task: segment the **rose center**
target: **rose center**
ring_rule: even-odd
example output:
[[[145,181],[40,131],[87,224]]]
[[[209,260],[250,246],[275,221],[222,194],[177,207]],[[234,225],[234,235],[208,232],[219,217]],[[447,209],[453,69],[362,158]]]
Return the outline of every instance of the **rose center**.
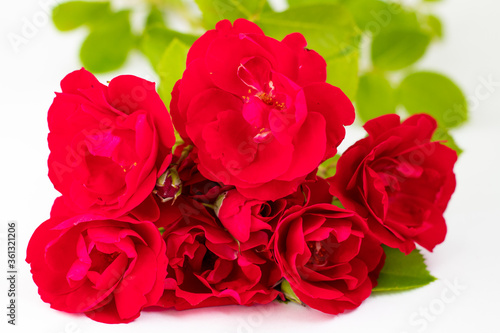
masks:
[[[202,261],[202,272],[204,271],[213,270],[216,262],[219,257],[207,249],[207,251]]]
[[[253,141],[258,144],[261,143],[265,143],[269,142],[272,137],[272,131],[266,128],[261,128],[257,134],[253,137]]]
[[[308,262],[310,264],[317,266],[324,266],[328,261],[329,256],[330,256],[332,251],[327,250],[324,245],[324,241],[309,241],[308,240],[307,245],[311,253],[311,256]]]
[[[274,109],[280,110],[280,111],[285,109],[285,104],[284,102],[280,101],[274,96],[268,93],[261,91],[262,92],[257,92],[256,97],[258,98],[265,104],[272,107]]]
[[[390,194],[401,190],[401,183],[405,182],[408,179],[421,177],[423,171],[422,167],[408,162],[403,158],[383,158],[370,166],[379,176],[384,185],[386,191]]]
[[[386,191],[390,193],[395,192],[400,190],[399,181],[402,178],[391,170],[390,171],[380,172],[378,174],[383,183],[386,190]]]
[[[267,202],[262,204],[261,205],[258,215],[264,217],[269,217],[271,215],[272,211],[270,206]]]
[[[90,253],[89,256],[92,262],[91,266],[89,270],[99,272],[97,273],[102,274],[107,267],[118,257],[120,253],[119,252],[109,253],[111,254],[101,252],[94,247]]]

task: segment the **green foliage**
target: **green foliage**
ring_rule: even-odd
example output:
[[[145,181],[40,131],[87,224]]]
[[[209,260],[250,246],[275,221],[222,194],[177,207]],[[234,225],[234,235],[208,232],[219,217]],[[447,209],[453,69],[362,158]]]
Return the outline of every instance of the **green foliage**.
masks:
[[[442,22],[441,21],[437,16],[433,15],[429,15],[428,17],[427,15],[427,26],[432,36],[437,38],[438,39],[442,39],[444,35]]]
[[[195,1],[202,13],[204,26],[208,29],[213,29],[213,28],[217,22],[223,19],[228,19],[233,21],[239,18],[245,18],[251,20],[255,20],[263,10],[268,1],[264,0],[243,1],[239,0],[195,0]]]
[[[155,25],[145,29],[140,42],[140,48],[143,53],[150,61],[155,70],[161,58],[168,46],[170,45],[175,38],[187,45],[192,45],[198,36],[196,36],[182,33],[162,27],[161,25]]]
[[[359,86],[356,97],[356,110],[361,120],[365,122],[369,120],[385,114],[395,113],[396,109],[396,103],[394,91],[388,79],[382,73],[370,72],[372,73],[367,73],[360,77]]]
[[[376,35],[373,40],[371,51],[372,60],[375,67],[384,70],[400,70],[413,64],[421,58],[425,53],[430,41],[430,36],[427,34],[420,31],[408,30],[393,30]]]
[[[56,27],[62,31],[69,31],[80,27],[84,25],[89,29],[89,33],[82,45],[80,52],[80,58],[84,66],[88,70],[97,73],[114,70],[122,66],[125,62],[129,52],[134,46],[135,42],[135,38],[132,33],[129,18],[130,11],[126,10],[115,12],[111,11],[109,2],[98,2],[70,1],[72,2],[63,3],[55,7],[53,11],[53,20]]]
[[[304,35],[308,43],[308,47],[315,50],[326,59],[351,53],[353,48],[357,49],[359,41],[360,33],[349,11],[343,6],[335,4],[312,4],[310,5],[298,6],[279,13],[272,12],[268,13],[263,13],[256,22],[267,34],[278,39],[282,39],[287,35],[294,32],[299,32]]]
[[[397,2],[385,1],[385,8],[377,13],[372,13],[376,21],[380,23],[381,28],[381,32],[400,30],[411,30],[418,31],[423,30],[419,17],[421,14],[415,10],[404,6]]]
[[[345,209],[345,208],[341,202],[338,198],[334,198],[332,202],[332,206],[333,205],[339,208],[344,209]]]
[[[165,28],[166,28],[165,20],[163,14],[163,13],[158,7],[154,6],[150,9],[150,11],[146,19],[146,28],[154,26]]]
[[[359,52],[356,48],[352,47],[350,49],[346,49],[346,53],[341,55],[325,59],[327,63],[327,82],[342,89],[347,96],[352,99],[355,97],[358,86],[359,56]]]
[[[394,291],[412,289],[424,286],[436,280],[428,271],[421,253],[416,249],[408,255],[404,254],[397,249],[395,249],[384,246],[384,250],[386,254],[386,261],[378,279],[378,285],[373,290],[374,292],[383,291]]]
[[[432,141],[441,141],[441,143],[456,151],[459,156],[463,151],[457,144],[454,139],[451,135],[446,129],[439,127],[438,127],[434,134],[432,138]]]
[[[67,31],[72,30],[86,24],[91,24],[110,14],[110,6],[109,2],[96,2],[76,1],[72,1],[60,4],[53,9],[52,19],[56,28],[62,31]]]
[[[403,7],[395,2],[388,2],[376,0],[344,0],[343,3],[349,8],[358,24],[362,30],[366,30],[365,35],[372,38],[371,57],[374,66],[379,69],[392,71],[402,69],[413,64],[421,58],[425,53],[430,42],[431,36],[427,30],[419,21],[417,12]]]
[[[388,12],[388,5],[385,1],[371,0],[344,0],[340,2],[342,2],[351,12],[355,20],[359,27],[363,30],[369,30],[375,33],[383,26],[386,26],[389,19],[383,16]]]
[[[90,71],[98,73],[105,72],[117,69],[122,66],[125,62],[128,54],[134,45],[134,37],[131,31],[128,11],[121,11],[113,14],[106,18],[105,22],[96,26],[92,29],[82,45],[80,52],[80,58],[85,68]]]
[[[281,283],[281,290],[285,296],[287,300],[289,300],[298,304],[302,304],[301,300],[297,297],[295,293],[287,280],[283,280]]]
[[[167,106],[170,104],[171,96],[171,92],[177,80],[181,78],[185,68],[186,60],[189,47],[177,38],[174,38],[164,52],[158,65],[157,70],[161,80],[159,90],[160,96]]]
[[[345,7],[337,4],[314,4],[295,6],[281,13],[269,12],[263,13],[256,22],[268,35],[280,39],[293,32],[299,32],[304,35],[308,43],[308,47],[316,51],[325,58],[327,64],[328,82],[343,89],[349,97],[354,97],[358,82],[359,51],[360,31],[350,13]]]
[[[338,3],[338,1],[336,0],[289,0],[287,1],[290,8],[297,7],[295,6],[300,6],[314,4],[321,4]]]
[[[398,89],[399,99],[401,103],[410,114],[426,113],[435,117],[439,125],[446,129],[455,127],[466,121],[468,117],[468,112],[467,103],[464,95],[460,89],[455,83],[448,78],[440,74],[431,72],[416,72],[406,77],[401,83]]]
[[[318,175],[323,178],[328,178],[334,176],[336,172],[337,163],[340,157],[339,153],[331,158],[323,162],[318,168]]]
[[[418,21],[416,12],[402,7],[398,2],[391,1],[371,0],[338,0],[350,10],[360,28],[367,31],[373,37],[382,32],[404,29],[414,30],[418,30],[420,26]]]

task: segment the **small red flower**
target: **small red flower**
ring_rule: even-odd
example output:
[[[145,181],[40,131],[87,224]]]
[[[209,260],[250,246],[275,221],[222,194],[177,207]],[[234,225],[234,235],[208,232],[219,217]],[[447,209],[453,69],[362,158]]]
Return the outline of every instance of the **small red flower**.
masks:
[[[156,92],[154,83],[129,75],[119,76],[110,81],[109,86],[102,85],[89,71],[82,69],[67,75],[61,82],[62,93],[57,94],[49,110],[48,121],[50,132],[48,138],[49,147],[51,151],[48,162],[50,178],[57,190],[62,193],[65,201],[72,209],[82,213],[94,213],[114,218],[131,212],[141,219],[157,219],[158,210],[151,194],[157,178],[165,171],[171,160],[171,148],[176,142],[170,117],[162,101]]]
[[[387,115],[369,121],[364,126],[369,135],[349,148],[339,159],[335,176],[331,180],[331,193],[339,198],[344,206],[355,211],[366,219],[369,231],[383,243],[394,248],[398,248],[405,253],[410,253],[417,243],[431,251],[438,244],[444,240],[446,233],[446,226],[443,214],[455,189],[456,183],[453,168],[457,158],[456,152],[438,142],[430,141],[436,128],[436,122],[432,117],[423,114],[412,116],[402,123],[398,115]]]
[[[92,214],[76,215],[65,206],[62,199],[58,198],[55,202],[51,214],[51,218],[40,225],[31,237],[27,250],[27,261],[31,266],[31,272],[42,300],[50,304],[52,308],[70,313],[84,313],[92,319],[100,322],[111,323],[130,322],[139,316],[142,308],[156,304],[162,294],[167,265],[167,259],[165,253],[165,244],[157,228],[152,222],[138,221],[129,217],[110,219]]]
[[[291,288],[302,302],[313,308],[329,314],[336,314],[358,307],[371,293],[385,260],[384,251],[377,240],[363,233],[362,228],[362,220],[356,213],[338,208],[330,204],[316,204],[304,207],[295,206],[286,211],[279,223],[274,236],[274,254],[284,277],[290,284]]]
[[[332,197],[329,191],[329,185],[325,180],[310,173],[307,181],[300,185],[296,192],[284,198],[273,201],[266,201],[247,198],[234,189],[227,192],[223,195],[217,214],[222,224],[238,241],[245,242],[252,238],[252,232],[259,232],[263,230],[274,232],[279,221],[285,210],[295,205],[304,206],[308,204],[319,203],[332,203]]]

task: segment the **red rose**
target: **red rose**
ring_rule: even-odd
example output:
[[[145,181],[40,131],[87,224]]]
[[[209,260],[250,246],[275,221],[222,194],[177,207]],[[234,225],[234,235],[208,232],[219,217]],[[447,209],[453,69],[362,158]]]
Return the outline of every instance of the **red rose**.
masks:
[[[242,195],[236,190],[231,190],[225,193],[219,208],[217,214],[222,224],[238,241],[245,242],[250,239],[253,232],[264,230],[274,231],[279,219],[285,210],[290,207],[295,205],[299,205],[303,206],[307,204],[318,203],[332,203],[332,197],[329,191],[329,184],[323,179],[314,175],[310,175],[308,181],[303,183],[295,193],[284,198],[273,201],[266,201],[255,199],[249,199]]]
[[[140,219],[154,219],[158,212],[151,194],[157,178],[166,170],[171,159],[171,148],[176,141],[169,115],[161,99],[155,91],[154,83],[129,75],[119,76],[111,80],[108,87],[103,85],[88,71],[81,69],[67,75],[61,82],[62,93],[57,94],[49,110],[48,121],[50,130],[48,141],[51,152],[48,161],[50,178],[57,190],[62,193],[66,203],[73,209],[80,212],[101,214],[111,218],[123,215],[134,209],[133,213]]]
[[[289,209],[279,223],[274,236],[274,254],[284,277],[290,284],[291,288],[302,302],[313,308],[329,314],[337,314],[358,307],[371,293],[372,288],[376,285],[376,280],[384,262],[385,255],[378,241],[362,232],[362,221],[355,213],[338,208],[330,204],[316,204],[311,206],[304,207],[296,206]]]
[[[415,247],[415,242],[430,250],[443,241],[446,234],[446,226],[443,213],[456,186],[453,168],[458,156],[455,151],[437,142],[430,142],[436,127],[436,121],[428,115],[414,115],[402,123],[398,115],[387,115],[369,121],[364,126],[369,135],[352,146],[342,155],[338,162],[336,175],[331,180],[331,193],[338,197],[344,206],[355,211],[366,219],[369,230],[383,243],[394,248],[398,248],[405,253],[410,253]]]
[[[130,322],[139,316],[142,308],[155,304],[162,294],[164,281],[166,274],[167,259],[165,255],[165,244],[156,226],[150,222],[141,222],[126,216],[110,220],[93,214],[73,215],[59,197],[54,204],[50,219],[39,226],[31,237],[27,250],[27,262],[31,264],[31,271],[39,293],[43,301],[51,304],[51,308],[72,313],[84,313],[96,321],[108,323]]]
[[[167,248],[166,252],[169,259],[168,274],[164,284],[165,290],[163,296],[157,304],[164,307],[174,307],[178,310],[211,306],[235,304],[245,305],[264,304],[271,302],[281,293],[273,288],[281,279],[280,271],[273,259],[271,251],[267,247],[269,240],[268,234],[264,231],[253,233],[251,239],[246,242],[238,243],[230,234],[217,224],[214,217],[207,212],[204,207],[193,202],[192,209],[173,225],[168,217],[165,225],[158,225],[166,228],[163,234]]]
[[[196,41],[189,51],[186,70],[181,80],[177,82],[172,93],[171,111],[174,124],[185,141],[193,143],[198,148],[199,170],[206,178],[228,185],[234,185],[243,196],[264,200],[275,200],[294,192],[307,176],[312,171],[325,159],[334,155],[345,134],[344,126],[353,123],[354,111],[352,104],[340,89],[326,83],[326,64],[323,58],[314,51],[306,49],[306,41],[300,33],[288,35],[281,42],[264,35],[258,26],[244,19],[237,19],[233,26],[226,20],[220,22]]]
[[[288,202],[284,199],[280,199],[274,202],[254,199],[249,199],[240,194],[237,190],[231,190],[226,193],[218,210],[218,217],[223,225],[238,241],[245,242],[249,240],[252,233],[257,231],[266,230],[272,231],[272,226],[268,223],[277,217],[284,210]]]

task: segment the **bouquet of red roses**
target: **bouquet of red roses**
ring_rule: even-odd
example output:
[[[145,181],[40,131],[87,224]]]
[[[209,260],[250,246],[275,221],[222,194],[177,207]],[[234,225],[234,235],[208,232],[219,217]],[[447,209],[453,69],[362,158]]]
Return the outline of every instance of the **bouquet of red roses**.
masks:
[[[190,49],[185,72],[172,91],[170,114],[155,90],[155,84],[134,76],[117,76],[106,87],[84,68],[66,75],[48,113],[49,177],[62,196],[55,200],[50,218],[38,227],[30,241],[26,255],[41,298],[57,310],[85,314],[95,320],[108,323],[129,322],[138,317],[142,309],[155,306],[179,310],[228,304],[255,305],[289,298],[333,315],[357,307],[370,295],[383,268],[388,248],[409,255],[417,243],[429,251],[444,240],[447,228],[442,215],[455,188],[454,164],[457,152],[431,139],[437,122],[427,114],[415,115],[401,122],[398,115],[381,116],[364,124],[368,136],[354,144],[337,160],[337,148],[345,136],[344,126],[354,123],[354,106],[340,89],[326,83],[326,63],[318,53],[306,48],[306,39],[296,32],[279,41],[269,37],[256,25],[241,18],[232,24],[225,20],[199,38]],[[317,168],[332,157],[336,174],[325,179]]]

